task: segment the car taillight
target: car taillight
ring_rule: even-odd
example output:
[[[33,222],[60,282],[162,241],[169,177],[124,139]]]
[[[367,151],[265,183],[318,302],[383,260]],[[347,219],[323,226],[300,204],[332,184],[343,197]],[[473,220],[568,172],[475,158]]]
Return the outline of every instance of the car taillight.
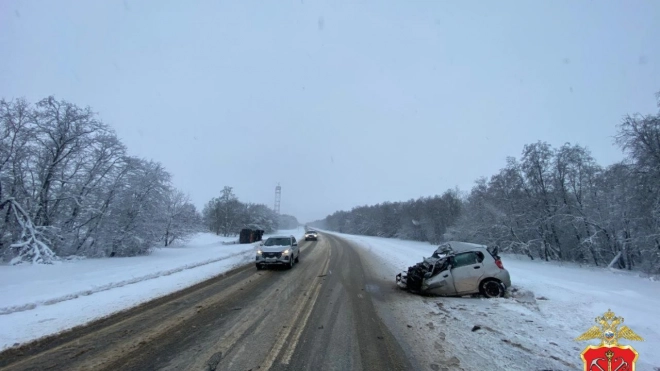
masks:
[[[495,260],[496,265],[501,269],[504,269],[503,264],[501,260],[497,259],[498,260]]]

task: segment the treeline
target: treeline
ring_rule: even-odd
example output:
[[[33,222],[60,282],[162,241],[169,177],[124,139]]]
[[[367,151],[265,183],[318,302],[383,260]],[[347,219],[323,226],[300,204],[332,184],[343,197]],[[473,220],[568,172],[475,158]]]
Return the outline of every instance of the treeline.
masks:
[[[238,200],[231,187],[225,186],[221,192],[221,195],[210,200],[205,206],[202,212],[204,224],[211,232],[227,237],[239,234],[241,229],[245,228],[263,230],[267,233],[271,233],[279,229],[290,229],[298,227],[298,223],[295,217],[286,215],[278,215],[270,208],[262,204],[244,203]]]
[[[278,229],[283,230],[290,230],[298,228],[300,224],[296,217],[291,215],[281,214],[278,219]]]
[[[421,198],[404,202],[387,202],[371,206],[361,206],[348,211],[339,211],[328,216],[323,220],[310,223],[310,226],[327,229],[344,233],[425,241],[436,243],[440,242],[448,228],[456,223],[461,211],[461,199],[456,191],[448,191],[441,196]]]
[[[603,266],[614,261],[616,267],[660,273],[660,113],[653,115],[634,115],[625,117],[618,127],[615,142],[626,154],[625,161],[606,167],[599,166],[585,147],[568,143],[556,149],[544,142],[525,145],[520,158],[508,158],[505,167],[492,177],[479,179],[466,197],[451,197],[457,201],[449,207],[441,203],[431,207],[431,201],[437,198],[356,208],[349,212],[338,212],[314,224],[318,227],[349,233],[398,237],[436,242],[440,240],[462,240],[499,246],[503,250],[549,260],[573,261]],[[414,204],[430,222],[424,224],[420,216],[412,217],[410,211]],[[449,226],[446,230],[439,228],[432,232],[422,232],[422,225]]]
[[[145,254],[158,244],[167,245],[196,231],[201,224],[201,217],[185,195],[171,186],[169,173],[159,163],[129,156],[125,147],[110,128],[99,120],[91,108],[82,108],[68,102],[49,97],[33,105],[22,99],[9,101],[0,99],[0,253],[3,259],[17,263],[25,261],[48,263],[57,258],[75,255],[92,257],[115,256],[131,256]]]

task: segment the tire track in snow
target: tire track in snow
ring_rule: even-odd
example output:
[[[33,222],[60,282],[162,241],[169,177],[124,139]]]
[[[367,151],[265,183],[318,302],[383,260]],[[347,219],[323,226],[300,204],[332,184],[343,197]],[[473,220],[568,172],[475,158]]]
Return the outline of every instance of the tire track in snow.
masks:
[[[214,263],[243,255],[247,256],[253,254],[253,250],[248,250],[217,258],[209,259],[200,262],[188,264],[179,267],[148,274],[143,276],[106,284],[87,290],[80,291],[50,299],[29,303],[0,308],[0,315],[6,315],[14,313],[32,310],[43,305],[51,305],[66,301],[75,299],[81,296],[88,296],[97,293],[153,279],[170,275],[187,270]]]

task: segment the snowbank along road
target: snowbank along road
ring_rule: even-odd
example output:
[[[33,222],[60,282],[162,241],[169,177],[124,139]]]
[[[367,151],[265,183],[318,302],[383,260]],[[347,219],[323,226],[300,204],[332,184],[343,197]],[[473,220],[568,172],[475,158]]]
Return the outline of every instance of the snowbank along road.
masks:
[[[380,281],[363,268],[363,258],[356,248],[335,236],[323,234],[318,242],[301,242],[301,262],[291,270],[257,271],[253,264],[239,268],[189,288],[65,333],[5,351],[0,356],[0,368],[8,370],[217,370],[299,370],[303,369],[378,370],[442,369],[442,365],[430,364],[408,353],[410,348],[387,322],[388,314],[381,309],[377,312],[374,304],[392,294],[397,294],[391,282]]]

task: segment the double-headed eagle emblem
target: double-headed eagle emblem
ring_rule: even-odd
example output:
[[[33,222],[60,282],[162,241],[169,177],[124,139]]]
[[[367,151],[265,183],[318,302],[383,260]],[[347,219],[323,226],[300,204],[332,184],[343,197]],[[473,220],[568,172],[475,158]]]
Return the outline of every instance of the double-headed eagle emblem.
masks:
[[[628,327],[624,325],[619,328],[620,325],[624,322],[624,318],[615,316],[615,313],[608,309],[608,311],[602,316],[596,317],[595,321],[598,325],[592,327],[584,333],[574,340],[578,341],[582,341],[594,339],[600,339],[601,341],[600,346],[613,347],[618,346],[618,339],[624,339],[636,341],[643,341],[643,338],[638,335]]]

